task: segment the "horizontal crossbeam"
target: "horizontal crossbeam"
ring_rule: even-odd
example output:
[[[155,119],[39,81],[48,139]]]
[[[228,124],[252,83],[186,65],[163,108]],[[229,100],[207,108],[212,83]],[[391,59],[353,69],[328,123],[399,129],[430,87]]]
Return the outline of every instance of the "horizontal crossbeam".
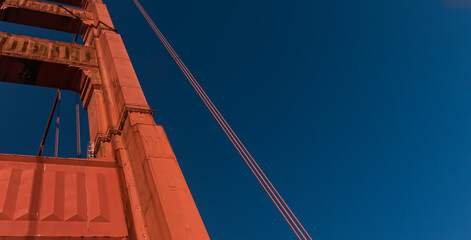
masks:
[[[56,88],[75,91],[80,93],[84,88],[84,84],[89,80],[95,84],[100,81],[97,59],[95,50],[91,47],[74,44],[10,34],[6,33],[0,32],[0,66],[0,81],[25,84]]]
[[[6,0],[1,4],[0,11],[0,21],[8,22],[49,29],[83,35],[93,24],[93,17],[91,12],[85,10],[67,6],[34,0]]]
[[[84,7],[87,3],[89,1],[85,0],[48,0],[51,2],[55,2],[60,4],[64,4],[79,7]]]

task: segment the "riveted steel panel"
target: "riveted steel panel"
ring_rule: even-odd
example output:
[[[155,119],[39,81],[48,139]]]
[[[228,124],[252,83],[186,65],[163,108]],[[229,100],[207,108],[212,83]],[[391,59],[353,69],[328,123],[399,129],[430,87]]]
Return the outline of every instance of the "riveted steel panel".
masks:
[[[60,64],[64,64],[79,67],[98,67],[97,59],[95,50],[93,47],[44,39],[6,33],[4,32],[0,32],[0,39],[1,55],[4,56],[15,57],[48,62]]]
[[[81,237],[85,238],[98,237],[122,238],[127,236],[127,233],[116,167],[112,161],[105,159],[88,160],[84,159],[67,159],[0,154],[0,237]]]
[[[86,97],[87,88],[97,86],[101,83],[96,53],[93,47],[43,39],[0,32],[0,81],[64,89],[83,93],[82,100]]]

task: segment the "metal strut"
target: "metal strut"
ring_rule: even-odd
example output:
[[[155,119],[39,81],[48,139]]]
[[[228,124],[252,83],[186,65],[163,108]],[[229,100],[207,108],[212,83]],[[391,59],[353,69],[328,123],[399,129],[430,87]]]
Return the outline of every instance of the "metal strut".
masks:
[[[51,111],[47,124],[42,140],[40,144],[39,150],[37,156],[41,156],[43,151],[43,149],[47,136],[48,131],[50,127],[51,122],[55,111],[56,106],[61,94],[61,89],[58,89]]]

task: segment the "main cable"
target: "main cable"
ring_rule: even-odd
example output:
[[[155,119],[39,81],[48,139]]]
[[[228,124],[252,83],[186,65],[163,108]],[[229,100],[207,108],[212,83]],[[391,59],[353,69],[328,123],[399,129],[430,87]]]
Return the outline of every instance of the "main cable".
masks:
[[[312,239],[300,222],[286,203],[279,193],[248,151],[219,111],[212,102],[202,88],[171,46],[149,16],[138,0],[133,0],[139,10],[176,62],[182,71],[205,104],[239,153],[264,189],[298,238],[301,239],[297,232],[306,240],[305,234],[312,240]],[[299,229],[298,225],[301,227],[302,231]]]

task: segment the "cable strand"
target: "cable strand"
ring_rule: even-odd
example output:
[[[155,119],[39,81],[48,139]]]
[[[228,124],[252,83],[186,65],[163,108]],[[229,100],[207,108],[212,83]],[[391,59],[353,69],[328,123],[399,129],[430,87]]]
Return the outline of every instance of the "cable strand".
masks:
[[[206,106],[223,130],[257,179],[294,232],[299,239],[301,239],[297,232],[291,224],[293,224],[305,240],[307,240],[303,233],[304,233],[312,240],[312,239],[305,229],[276,189],[238,137],[202,88],[171,46],[142,6],[137,0],[133,0],[141,13],[164,45],[186,77]],[[303,231],[299,230],[298,223],[299,225]],[[286,218],[285,214],[287,215],[290,220]],[[292,215],[296,222],[291,217]],[[282,211],[279,206],[284,210]]]

